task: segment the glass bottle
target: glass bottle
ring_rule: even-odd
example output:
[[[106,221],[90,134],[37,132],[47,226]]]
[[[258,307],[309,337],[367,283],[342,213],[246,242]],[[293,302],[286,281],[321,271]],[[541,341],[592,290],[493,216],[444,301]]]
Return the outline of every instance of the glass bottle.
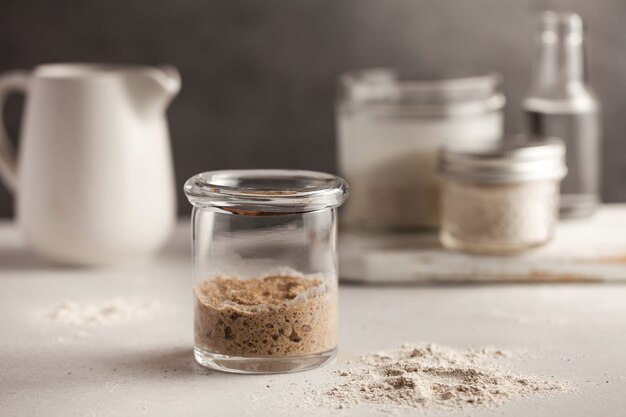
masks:
[[[347,184],[340,178],[329,174],[307,171],[277,170],[236,170],[206,172],[190,178],[185,185],[185,194],[194,207],[192,212],[195,309],[194,313],[195,359],[201,365],[225,371],[241,373],[266,373],[289,372],[317,367],[329,361],[336,354],[338,334],[338,307],[336,234],[336,208],[343,203],[348,193]]]
[[[539,28],[535,39],[536,47],[531,88],[522,105],[527,117],[530,136],[541,138],[559,137],[565,142],[568,173],[561,185],[560,213],[562,217],[579,217],[591,215],[599,205],[599,193],[601,174],[601,137],[600,104],[587,81],[583,23],[581,17],[573,13],[560,13],[549,11],[541,15]]]

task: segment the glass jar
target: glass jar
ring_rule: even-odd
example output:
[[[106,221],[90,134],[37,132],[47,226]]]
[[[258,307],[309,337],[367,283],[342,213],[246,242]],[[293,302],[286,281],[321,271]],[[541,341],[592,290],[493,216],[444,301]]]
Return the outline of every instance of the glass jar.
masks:
[[[562,141],[550,138],[544,142],[532,142],[519,138],[497,146],[474,148],[447,148],[441,151],[440,170],[444,179],[442,189],[442,222],[440,238],[444,247],[478,253],[495,254],[517,252],[544,244],[551,239],[558,219],[559,197],[559,185],[566,172],[564,159],[565,149]]]
[[[437,174],[437,157],[440,146],[451,144],[485,144],[497,142],[502,136],[504,96],[499,89],[502,78],[497,74],[445,79],[423,79],[410,72],[402,72],[385,69],[372,69],[344,75],[340,81],[340,94],[337,110],[338,144],[338,162],[340,174],[351,184],[351,197],[342,214],[342,224],[352,228],[381,231],[437,228],[440,222],[440,186]]]
[[[192,177],[185,183],[185,193],[194,207],[192,211],[195,312],[194,316],[195,358],[202,365],[219,370],[242,373],[270,373],[303,370],[323,365],[336,354],[338,334],[338,309],[336,235],[336,209],[348,196],[348,187],[343,179],[329,174],[307,171],[275,170],[237,170],[206,172]]]

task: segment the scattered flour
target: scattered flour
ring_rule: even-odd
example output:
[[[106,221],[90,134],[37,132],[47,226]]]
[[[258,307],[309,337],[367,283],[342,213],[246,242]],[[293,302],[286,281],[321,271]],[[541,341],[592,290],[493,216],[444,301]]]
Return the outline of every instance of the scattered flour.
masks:
[[[88,325],[108,325],[118,322],[147,317],[153,313],[156,306],[151,303],[117,297],[113,299],[97,303],[82,303],[70,301],[66,301],[52,307],[45,311],[43,315],[44,319],[54,323],[79,326]]]
[[[425,346],[420,346],[405,344],[399,349],[392,351],[375,353],[362,357],[359,363],[351,369],[335,371],[344,381],[327,390],[316,392],[322,402],[334,404],[336,408],[344,408],[351,405],[362,404],[373,404],[387,408],[395,406],[427,409],[440,408],[446,409],[469,407],[496,407],[510,399],[532,395],[567,390],[567,385],[554,379],[516,374],[499,366],[501,361],[510,356],[509,352],[492,348],[458,350],[432,344]]]

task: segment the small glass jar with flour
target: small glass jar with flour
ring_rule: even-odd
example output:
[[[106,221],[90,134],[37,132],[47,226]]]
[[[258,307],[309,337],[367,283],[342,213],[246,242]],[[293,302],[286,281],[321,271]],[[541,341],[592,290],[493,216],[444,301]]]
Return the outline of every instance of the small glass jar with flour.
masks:
[[[336,210],[348,196],[348,187],[344,180],[333,175],[318,172],[286,170],[233,170],[200,173],[185,183],[185,194],[194,207],[192,216],[195,308],[194,314],[195,358],[201,365],[225,371],[243,373],[266,373],[289,372],[317,367],[327,362],[335,355],[338,341],[338,289],[336,239]]]
[[[342,224],[352,229],[382,231],[400,231],[438,228],[440,221],[440,185],[437,173],[437,157],[440,146],[459,143],[478,144],[494,143],[502,137],[504,97],[500,90],[500,76],[496,74],[439,79],[420,76],[410,71],[396,71],[385,69],[372,69],[346,74],[340,80],[340,95],[337,106],[338,160],[340,174],[351,184],[351,197],[342,214]]]
[[[543,142],[532,142],[521,136],[495,146],[483,147],[449,147],[442,150],[440,156],[440,171],[443,178],[442,193],[442,224],[440,234],[441,242],[445,247],[478,253],[495,254],[518,252],[544,244],[551,239],[558,219],[559,195],[559,184],[566,173],[564,143],[558,139],[550,139]]]

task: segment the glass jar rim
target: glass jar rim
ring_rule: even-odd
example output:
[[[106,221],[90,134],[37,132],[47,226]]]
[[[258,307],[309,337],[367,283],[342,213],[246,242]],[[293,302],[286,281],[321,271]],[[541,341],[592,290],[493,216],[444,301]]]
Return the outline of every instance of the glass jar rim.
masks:
[[[345,73],[340,78],[340,103],[346,110],[355,106],[384,109],[391,107],[397,109],[410,109],[413,116],[430,117],[448,115],[485,113],[502,109],[506,101],[500,89],[503,77],[497,73],[468,73],[443,74],[436,76],[427,76],[413,69],[407,68],[371,68]]]
[[[337,207],[343,203],[349,194],[349,189],[346,181],[335,175],[315,171],[278,169],[244,169],[240,170],[223,170],[203,172],[188,179],[184,186],[184,191],[191,204],[198,208],[214,208],[244,215],[272,215],[302,213]]]

